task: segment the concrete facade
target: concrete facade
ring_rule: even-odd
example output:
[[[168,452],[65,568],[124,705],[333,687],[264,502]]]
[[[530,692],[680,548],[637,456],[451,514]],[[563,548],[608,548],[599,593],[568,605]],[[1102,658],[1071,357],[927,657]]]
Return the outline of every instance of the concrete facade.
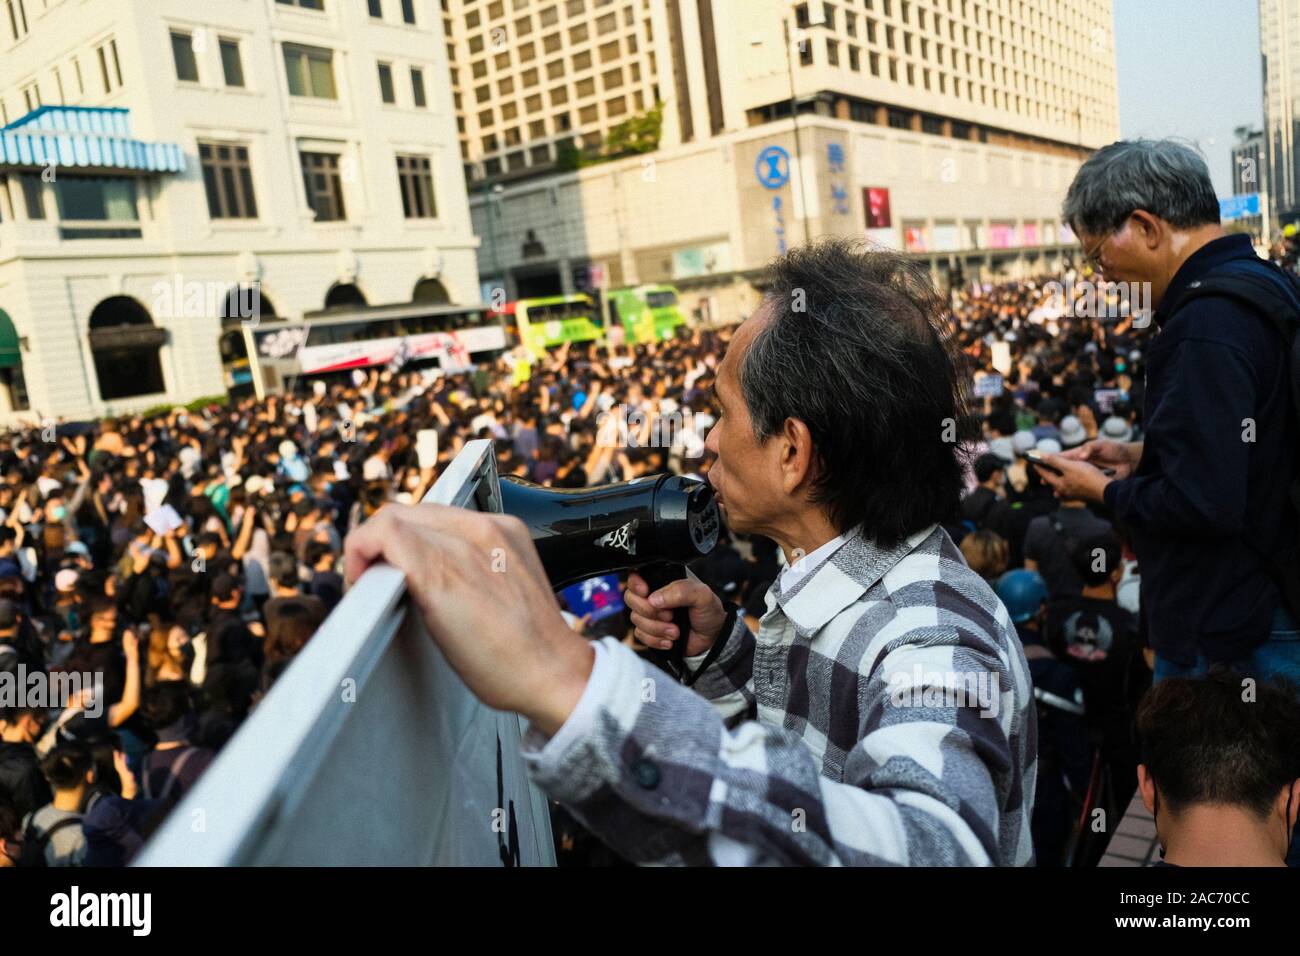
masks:
[[[609,288],[654,281],[677,283],[690,310],[705,320],[738,321],[758,302],[752,281],[768,260],[807,237],[854,236],[906,252],[930,264],[940,283],[958,262],[968,279],[1054,271],[1076,245],[1058,215],[1063,195],[1079,164],[1077,159],[813,116],[799,118],[797,149],[789,120],[558,176],[510,185],[501,191],[470,196],[476,232],[483,237],[480,266],[486,286],[501,284],[507,298],[515,298],[534,276],[551,274],[567,293],[582,287],[592,265],[602,272]],[[890,226],[872,228],[868,225],[868,189],[889,190]],[[767,150],[782,150],[777,176],[760,181],[760,156]]]
[[[16,38],[0,3],[0,100],[9,123],[41,105],[127,108],[135,139],[180,144],[187,162],[183,174],[135,175],[139,238],[64,238],[57,177],[85,172],[120,175],[112,170],[0,168],[0,303],[25,341],[22,361],[30,407],[20,418],[92,416],[221,393],[224,386],[218,343],[222,327],[217,311],[169,301],[176,283],[219,290],[257,281],[279,317],[294,319],[321,308],[334,283],[356,284],[370,305],[409,302],[420,279],[439,280],[453,303],[478,302],[476,250],[461,171],[440,18],[435,0],[415,0],[415,24],[405,22],[399,0],[382,0],[380,19],[358,3],[267,0],[216,0],[203,4],[172,0],[25,0],[25,27]],[[87,319],[97,304],[113,294],[131,296],[167,334],[160,351],[164,391],[112,400],[101,398],[91,352]],[[246,146],[257,216],[220,219],[211,215],[197,146],[203,142]],[[308,198],[299,156],[306,151],[336,156],[346,215],[339,221],[318,221]],[[310,48],[329,58],[334,97],[290,93],[285,48]],[[434,215],[406,218],[395,156],[429,159]],[[172,33],[189,37],[198,79],[182,79],[172,48]],[[21,172],[38,173],[45,219],[32,218],[22,187]],[[244,86],[232,85],[223,59],[230,44],[237,45]],[[394,102],[388,103],[378,75],[379,63],[389,66]],[[416,103],[416,78],[422,79],[425,106]]]

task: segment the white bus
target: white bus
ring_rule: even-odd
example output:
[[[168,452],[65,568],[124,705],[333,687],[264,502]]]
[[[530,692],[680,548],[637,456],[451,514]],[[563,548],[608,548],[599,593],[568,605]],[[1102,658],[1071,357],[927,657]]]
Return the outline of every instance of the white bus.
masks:
[[[489,305],[427,305],[405,304],[308,313],[301,321],[268,320],[242,327],[243,349],[234,348],[225,356],[228,383],[250,383],[259,398],[284,390],[286,383],[297,377],[310,377],[387,364],[400,358],[400,365],[426,366],[434,363],[446,371],[462,371],[482,361],[490,361],[507,348],[506,335],[499,318],[489,315]]]

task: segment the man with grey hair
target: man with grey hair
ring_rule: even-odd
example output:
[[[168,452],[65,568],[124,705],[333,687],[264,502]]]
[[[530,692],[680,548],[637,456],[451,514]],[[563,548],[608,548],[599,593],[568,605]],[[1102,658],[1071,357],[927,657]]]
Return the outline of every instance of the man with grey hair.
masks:
[[[1049,459],[1061,475],[1039,471],[1060,497],[1103,502],[1130,529],[1142,574],[1141,604],[1156,655],[1155,679],[1204,673],[1211,663],[1263,678],[1279,675],[1300,679],[1300,641],[1292,596],[1287,593],[1297,578],[1297,513],[1288,498],[1297,467],[1300,430],[1291,392],[1290,343],[1284,338],[1300,316],[1300,301],[1288,276],[1255,255],[1248,235],[1227,235],[1219,223],[1219,209],[1205,161],[1195,151],[1175,141],[1121,141],[1105,147],[1084,163],[1069,189],[1062,212],[1080,239],[1088,261],[1106,280],[1128,285],[1130,300],[1145,297],[1153,306],[1157,333],[1147,349],[1144,442],[1101,439]],[[1145,296],[1132,296],[1133,284],[1144,284]]]

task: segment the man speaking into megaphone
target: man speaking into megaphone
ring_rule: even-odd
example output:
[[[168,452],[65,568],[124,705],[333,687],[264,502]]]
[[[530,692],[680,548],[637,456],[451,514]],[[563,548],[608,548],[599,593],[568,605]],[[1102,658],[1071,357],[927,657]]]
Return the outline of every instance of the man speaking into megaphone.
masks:
[[[707,474],[732,531],[766,535],[782,547],[788,566],[770,589],[757,635],[698,580],[679,580],[653,593],[635,573],[625,595],[639,639],[659,649],[685,639],[688,674],[681,684],[613,638],[591,643],[565,625],[526,526],[515,518],[428,505],[386,507],[349,537],[345,548],[350,581],[380,559],[401,569],[430,633],[469,688],[488,706],[518,712],[530,722],[524,753],[534,781],[618,853],[639,863],[1007,865],[1031,863],[1030,821],[1036,772],[1033,698],[1025,658],[1008,614],[990,588],[967,565],[939,523],[955,506],[963,483],[959,446],[967,436],[959,370],[940,330],[944,305],[924,274],[895,254],[862,250],[845,240],[829,240],[790,252],[773,263],[763,304],[735,333],[714,385],[721,414],[705,445],[718,458]],[[671,610],[689,607],[690,634],[678,634]]]

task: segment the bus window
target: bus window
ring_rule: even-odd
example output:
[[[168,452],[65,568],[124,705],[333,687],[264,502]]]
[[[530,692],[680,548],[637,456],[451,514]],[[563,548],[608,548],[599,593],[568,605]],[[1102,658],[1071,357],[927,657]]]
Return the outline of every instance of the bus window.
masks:
[[[663,308],[677,305],[678,299],[676,293],[670,290],[663,290],[648,292],[645,297],[646,303],[650,308]]]

